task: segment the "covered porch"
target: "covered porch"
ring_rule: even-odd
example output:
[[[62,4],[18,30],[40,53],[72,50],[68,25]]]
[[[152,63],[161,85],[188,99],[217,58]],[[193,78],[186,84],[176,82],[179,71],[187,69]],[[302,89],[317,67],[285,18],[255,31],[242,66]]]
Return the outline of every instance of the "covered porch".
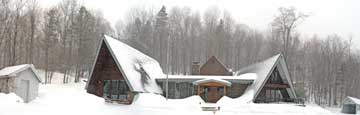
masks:
[[[198,80],[193,82],[193,84],[197,86],[197,94],[206,102],[212,103],[216,103],[222,96],[226,96],[226,94],[227,86],[231,87],[231,82],[225,80],[219,79],[201,79],[203,80]]]

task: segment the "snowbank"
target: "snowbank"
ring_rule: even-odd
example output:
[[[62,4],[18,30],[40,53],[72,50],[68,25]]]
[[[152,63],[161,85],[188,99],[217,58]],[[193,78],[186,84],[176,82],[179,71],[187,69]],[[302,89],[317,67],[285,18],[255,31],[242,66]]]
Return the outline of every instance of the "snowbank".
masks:
[[[0,93],[0,115],[17,115],[12,113],[15,112],[19,113],[20,110],[21,112],[24,105],[23,101],[20,97],[13,93],[6,94],[2,93]]]
[[[196,96],[192,96],[182,99],[169,99],[168,102],[169,106],[171,106],[175,108],[186,110],[200,111],[201,110],[200,105],[201,107],[201,104],[205,103],[201,98],[200,96],[194,95]]]
[[[225,106],[221,107],[221,109],[218,113],[218,114],[225,115],[246,114],[244,115],[332,115],[332,113],[318,106],[309,106],[311,105],[304,107],[295,105],[287,104],[259,104],[252,103],[248,104],[244,104],[231,107],[227,106]]]
[[[155,106],[159,107],[167,105],[166,104],[166,99],[162,96],[157,94],[147,93],[140,93],[136,95],[135,94],[134,99],[132,105],[137,106]]]
[[[22,103],[23,101],[20,97],[13,93],[6,94],[2,93],[0,93],[0,107],[5,104],[13,104]]]
[[[245,104],[252,103],[254,92],[254,91],[250,89],[250,90],[245,91],[245,93],[241,96],[237,98],[232,98],[225,96],[224,96],[216,103],[219,105],[223,106],[232,105],[236,105]]]
[[[147,93],[140,93],[136,95],[135,95],[133,103],[132,102],[131,106],[142,107],[162,108],[165,109],[165,108],[169,110],[179,109],[183,109],[187,108],[188,109],[200,110],[201,109],[200,106],[202,103],[206,103],[198,96],[193,96],[182,99],[170,99],[166,100],[166,98],[162,96],[157,94]]]
[[[15,100],[22,100],[14,94],[0,94],[0,115],[66,115],[140,115],[210,115],[215,113],[207,111],[202,111],[201,108],[204,102],[199,96],[193,96],[183,99],[170,99],[166,100],[166,98],[160,95],[149,93],[140,93],[136,95],[134,101],[131,105],[127,105],[106,103],[103,98],[86,93],[85,88],[85,83],[72,83],[68,84],[52,84],[40,85],[39,93],[39,97],[29,103],[19,103]],[[217,104],[222,108],[215,114],[222,115],[233,115],[237,114],[256,115],[271,115],[275,114],[286,115],[290,114],[294,115],[314,114],[312,115],[325,114],[330,114],[329,112],[317,106],[308,106],[304,107],[286,104],[262,104],[246,103],[242,104],[239,100],[246,100],[241,97],[234,99],[224,97],[218,102],[223,104]]]

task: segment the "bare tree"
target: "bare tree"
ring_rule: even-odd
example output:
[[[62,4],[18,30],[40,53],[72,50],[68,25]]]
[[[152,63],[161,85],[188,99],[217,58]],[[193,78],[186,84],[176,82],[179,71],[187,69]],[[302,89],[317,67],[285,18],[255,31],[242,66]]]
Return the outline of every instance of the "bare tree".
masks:
[[[272,23],[273,29],[280,33],[280,36],[278,37],[281,37],[283,41],[283,53],[286,58],[289,57],[287,56],[290,42],[293,36],[292,35],[294,31],[298,25],[300,23],[307,17],[309,16],[300,12],[297,12],[295,8],[293,7],[288,8],[282,7],[281,7],[278,9],[280,14],[277,16],[275,18]]]

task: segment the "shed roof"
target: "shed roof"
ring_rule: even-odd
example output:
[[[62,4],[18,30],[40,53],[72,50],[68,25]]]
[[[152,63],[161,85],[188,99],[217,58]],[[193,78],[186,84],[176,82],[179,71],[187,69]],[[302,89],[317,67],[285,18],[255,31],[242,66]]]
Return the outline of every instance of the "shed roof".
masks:
[[[42,81],[40,77],[37,73],[33,64],[23,64],[19,65],[6,67],[0,70],[0,78],[16,77],[16,74],[25,70],[29,68],[30,68],[30,69],[34,74],[36,78],[39,82],[43,82]]]

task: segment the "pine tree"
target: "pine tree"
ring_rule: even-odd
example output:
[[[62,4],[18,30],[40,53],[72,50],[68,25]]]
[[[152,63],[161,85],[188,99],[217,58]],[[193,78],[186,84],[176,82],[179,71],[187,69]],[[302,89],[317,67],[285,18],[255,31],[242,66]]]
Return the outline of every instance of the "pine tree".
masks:
[[[159,60],[160,60],[160,64],[162,68],[168,68],[167,67],[166,63],[167,59],[168,45],[169,40],[168,21],[168,17],[167,15],[165,6],[162,6],[161,10],[157,13],[155,24],[154,47],[155,45],[154,52],[153,50],[156,59]],[[158,53],[158,54],[156,53],[157,51]],[[166,70],[168,69],[164,69]],[[167,71],[166,72],[167,74]]]

